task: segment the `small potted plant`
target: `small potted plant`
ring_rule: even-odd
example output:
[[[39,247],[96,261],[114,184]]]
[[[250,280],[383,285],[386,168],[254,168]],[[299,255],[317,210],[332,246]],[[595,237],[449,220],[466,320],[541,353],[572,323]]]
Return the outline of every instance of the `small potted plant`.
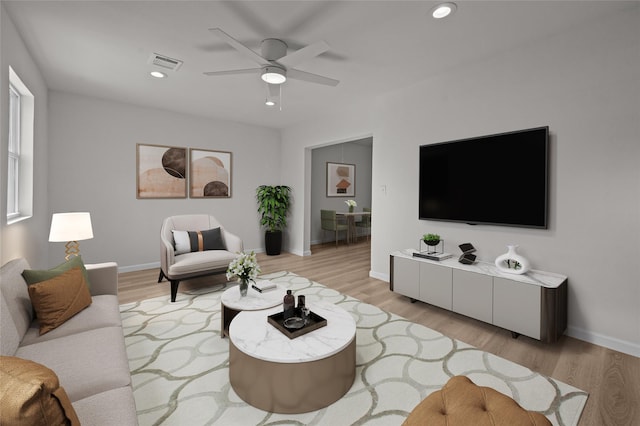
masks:
[[[440,242],[440,237],[438,234],[434,234],[428,233],[429,234],[424,234],[422,238],[425,244],[429,246],[435,246],[439,244]]]
[[[261,215],[260,224],[266,228],[265,237],[266,255],[280,255],[282,244],[282,231],[286,227],[287,217],[291,202],[291,187],[282,185],[274,186],[262,185],[256,189],[256,197],[258,205],[258,211]]]
[[[347,205],[350,213],[352,213],[354,211],[354,207],[358,206],[357,205],[356,201],[351,199],[350,200],[346,200],[345,202]]]

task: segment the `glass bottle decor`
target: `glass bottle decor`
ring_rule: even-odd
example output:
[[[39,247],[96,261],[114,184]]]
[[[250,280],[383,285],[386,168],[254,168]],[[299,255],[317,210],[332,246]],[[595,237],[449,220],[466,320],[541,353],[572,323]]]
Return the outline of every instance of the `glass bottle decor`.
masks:
[[[517,253],[518,245],[507,245],[508,252],[497,257],[495,261],[496,267],[502,272],[514,274],[523,274],[530,269],[530,264],[527,259]]]
[[[287,319],[293,316],[294,316],[295,302],[295,298],[293,295],[291,290],[287,290],[287,292],[283,300],[283,319]]]

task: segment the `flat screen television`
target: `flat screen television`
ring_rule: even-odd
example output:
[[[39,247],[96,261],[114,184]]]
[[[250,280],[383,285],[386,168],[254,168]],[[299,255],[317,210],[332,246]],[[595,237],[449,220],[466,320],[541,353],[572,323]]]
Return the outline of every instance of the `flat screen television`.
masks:
[[[548,126],[420,146],[419,218],[425,220],[449,221],[473,224],[486,224],[547,229],[548,192]]]

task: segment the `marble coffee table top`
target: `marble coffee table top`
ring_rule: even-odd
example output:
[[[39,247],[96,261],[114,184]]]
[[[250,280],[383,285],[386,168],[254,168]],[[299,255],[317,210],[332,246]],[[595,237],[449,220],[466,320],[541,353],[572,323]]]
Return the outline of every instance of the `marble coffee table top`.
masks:
[[[282,304],[286,292],[285,288],[280,285],[275,289],[268,290],[261,293],[254,289],[249,285],[248,291],[246,297],[241,297],[238,285],[226,289],[221,296],[221,301],[224,306],[240,311],[249,310],[260,310],[276,306]]]
[[[307,302],[307,306],[315,313],[327,319],[327,325],[297,338],[290,339],[267,321],[268,316],[282,311],[282,306],[259,311],[242,311],[231,322],[229,332],[231,341],[239,350],[252,357],[261,360],[282,363],[293,363],[308,362],[325,358],[340,352],[355,338],[356,324],[351,314],[335,304],[318,302],[314,303]]]

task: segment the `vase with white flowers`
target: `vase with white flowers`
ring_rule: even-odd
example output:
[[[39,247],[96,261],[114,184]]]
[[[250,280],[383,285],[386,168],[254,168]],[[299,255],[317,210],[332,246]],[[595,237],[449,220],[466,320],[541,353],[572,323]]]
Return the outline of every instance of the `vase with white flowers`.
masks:
[[[345,202],[348,206],[350,214],[351,213],[354,211],[354,207],[358,206],[357,205],[356,201],[351,199],[350,200],[346,200]]]
[[[247,296],[249,281],[255,281],[255,279],[261,271],[260,267],[257,262],[256,254],[252,251],[250,253],[240,252],[238,256],[229,265],[226,274],[227,279],[230,280],[234,278],[238,280],[239,284],[240,293],[242,297]]]

